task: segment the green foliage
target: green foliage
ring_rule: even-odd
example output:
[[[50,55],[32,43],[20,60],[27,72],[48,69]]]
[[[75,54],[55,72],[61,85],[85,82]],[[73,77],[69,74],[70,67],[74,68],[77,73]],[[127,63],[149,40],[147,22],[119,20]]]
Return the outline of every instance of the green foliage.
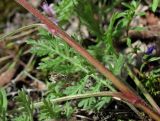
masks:
[[[58,119],[64,117],[65,117],[69,118],[72,114],[74,111],[74,110],[71,105],[70,103],[66,102],[63,106],[62,108],[62,105],[59,105],[55,103],[51,103],[49,99],[44,99],[43,104],[43,106],[41,106],[40,118],[41,120],[52,119]]]
[[[145,66],[151,62],[155,62],[160,60],[160,57],[155,57],[151,55],[144,55],[143,58],[143,64],[141,66],[140,71],[142,71]]]
[[[106,63],[110,63],[108,65],[110,70],[116,75],[119,75],[121,72],[121,68],[122,70],[125,61],[125,57],[123,55],[119,54],[118,56],[114,55],[105,56],[104,58],[104,62]]]
[[[71,49],[68,45],[61,41],[62,40],[56,37],[53,37],[46,32],[46,34],[42,33],[45,31],[41,30],[40,33],[41,33],[41,37],[39,41],[31,40],[27,43],[32,45],[31,52],[41,57],[43,56],[42,61],[39,65],[39,69],[46,70],[50,71],[50,72],[54,71],[54,72],[63,74],[67,75],[76,72],[81,73],[81,79],[75,83],[76,82],[72,82],[70,86],[66,87],[65,89],[63,88],[65,85],[63,80],[59,80],[57,83],[49,85],[47,97],[47,99],[51,99],[61,97],[65,95],[69,95],[82,94],[88,92],[97,92],[101,91],[101,88],[105,87],[111,89],[110,87],[112,87],[111,84],[103,83],[100,81],[100,77],[92,76],[95,78],[92,80],[97,80],[97,82],[92,82],[91,78],[90,80],[91,75],[88,74],[94,74],[95,70],[91,68],[89,64],[84,61],[82,57],[75,53],[73,49]],[[94,108],[98,110],[104,106],[102,105],[104,105],[109,102],[111,98],[109,97],[95,99],[97,98],[91,97],[93,98],[89,98],[81,100],[78,104],[79,107],[82,107],[86,109],[90,109]],[[121,73],[120,72],[122,62],[122,56],[120,56],[120,58],[116,61],[112,61],[116,63],[114,64],[120,65],[111,69],[117,74]],[[118,58],[110,56],[110,60],[106,61],[106,63],[113,60],[113,59]],[[91,83],[95,85],[93,86],[86,86]],[[48,110],[46,106],[44,108],[47,113],[47,109]],[[68,116],[68,113],[64,115]],[[59,118],[55,116],[54,114],[55,118]],[[46,114],[47,118],[48,114]],[[93,106],[97,105],[96,106],[96,107]],[[57,113],[58,117],[60,114],[58,115]]]
[[[28,116],[29,115],[27,115],[23,113],[19,116],[14,118],[13,121],[30,121],[30,120]]]
[[[58,18],[59,22],[60,20],[60,24],[63,23],[64,23],[70,19],[70,17],[74,15],[79,17],[81,22],[81,24],[82,24],[86,25],[91,33],[95,35],[100,39],[102,34],[101,31],[100,27],[98,26],[100,25],[98,20],[95,19],[95,17],[98,13],[97,14],[98,10],[97,6],[94,5],[92,1],[88,0],[83,1],[79,0],[63,0],[59,2],[58,5],[55,6]]]
[[[73,109],[71,105],[69,102],[66,102],[65,105],[63,105],[64,112],[65,116],[69,118],[70,116],[71,118],[71,116],[75,110],[74,111],[74,107]]]
[[[96,7],[90,0],[85,0],[83,1],[79,0],[79,1],[76,7],[75,8],[76,12],[82,23],[82,24],[86,25],[91,33],[100,39],[102,35],[101,32],[99,25],[99,21],[94,18],[95,17],[97,13],[95,13],[97,8]],[[98,15],[97,16],[98,18]]]
[[[134,1],[133,1],[129,4],[125,3],[121,3],[128,9],[120,13],[119,12],[115,12],[112,16],[110,20],[110,22],[107,30],[104,35],[104,39],[102,39],[106,42],[106,46],[107,45],[109,50],[107,51],[115,53],[115,49],[113,43],[114,43],[114,39],[119,38],[120,38],[122,34],[123,36],[122,32],[123,34],[126,30],[127,33],[129,29],[131,29],[129,25],[132,20],[135,15],[136,17],[135,10],[137,9],[138,5],[138,3]],[[118,19],[118,23],[117,21]]]
[[[157,69],[153,70],[147,74],[146,75],[145,80],[144,78],[143,82],[145,85],[145,86],[152,95],[156,96],[160,94],[160,90],[158,85],[160,85],[160,69]]]
[[[65,89],[64,94],[68,95],[81,94],[85,92],[85,86],[88,80],[88,77],[90,76],[87,76],[82,79],[77,83],[73,86],[70,86]]]
[[[159,86],[157,85],[160,85],[160,71],[159,66],[155,68],[152,68],[154,69],[147,71],[149,72],[143,72],[143,71],[145,67],[146,66],[153,62],[160,62],[160,57],[155,57],[151,55],[144,55],[143,60],[144,58],[144,61],[142,65],[141,64],[141,69],[140,69],[144,76],[143,79],[143,83],[144,85],[152,95],[156,95],[155,96],[160,94]]]
[[[59,79],[54,82],[48,84],[48,88],[43,99],[42,100],[40,108],[39,107],[40,112],[38,116],[41,121],[54,119],[67,118],[71,117],[76,109],[81,108],[88,110],[98,111],[106,105],[111,101],[111,97],[92,97],[81,99],[74,101],[62,102],[54,102],[53,99],[60,99],[66,96],[71,96],[81,94],[98,92],[111,90],[112,91],[116,91],[111,82],[107,80],[101,75],[83,58],[57,36],[53,37],[50,33],[43,29],[39,29],[39,34],[40,38],[36,40],[31,39],[26,42],[33,47],[29,50],[41,59],[37,69],[48,74],[54,73],[63,75],[68,78],[63,79]],[[101,62],[115,75],[121,78],[122,69],[125,63],[125,55],[118,54],[114,45],[114,42],[123,37],[124,41],[126,39],[128,47],[131,47],[131,39],[127,36],[130,29],[139,31],[144,28],[138,27],[130,27],[130,24],[134,17],[138,15],[143,15],[143,13],[137,13],[135,12],[140,2],[134,0],[129,3],[122,3],[123,7],[125,7],[125,11],[121,12],[115,12],[109,20],[105,20],[108,12],[112,10],[114,6],[122,1],[116,0],[115,3],[111,1],[111,7],[107,6],[106,5],[108,1],[90,0],[61,0],[55,7],[57,14],[57,18],[59,22],[59,25],[64,25],[72,16],[76,16],[80,21],[80,26],[85,25],[91,35],[95,36],[96,40],[96,45],[88,45],[87,50],[97,59]],[[18,110],[22,111],[22,115],[17,115],[19,116],[13,119],[15,121],[33,121],[34,108],[34,104],[29,97],[25,94],[24,89],[18,93],[17,100],[20,107]],[[147,88],[154,87],[155,84],[157,84],[160,70],[159,69],[155,69],[146,76],[147,82],[144,82]],[[4,90],[0,90],[0,110],[0,118],[6,121],[7,102],[6,95]],[[142,65],[142,69],[147,63],[159,60],[160,58],[159,57],[155,58],[151,58],[146,62]],[[157,7],[157,0],[154,0],[152,6],[153,12]],[[155,95],[160,93],[154,88],[151,88],[150,92],[154,93]],[[104,22],[109,22],[107,29],[101,25]],[[140,48],[134,48],[134,53]],[[81,42],[86,41],[82,39],[84,38],[79,38]],[[75,34],[75,38],[77,37]]]
[[[7,121],[6,115],[7,113],[7,105],[8,103],[6,93],[4,89],[2,88],[0,88],[0,119],[4,120],[2,121]]]
[[[72,107],[67,104],[66,105],[71,108],[67,108],[66,110],[61,110],[61,106],[54,104],[52,105],[49,100],[65,96],[80,94],[83,94],[87,92],[97,92],[101,91],[102,88],[111,89],[111,84],[107,83],[102,83],[101,79],[101,75],[100,77],[95,76],[96,71],[79,55],[71,48],[59,38],[57,37],[53,37],[49,34],[43,30],[40,30],[40,33],[41,37],[38,41],[34,40],[29,40],[27,43],[32,45],[31,52],[36,55],[42,57],[41,61],[39,65],[38,69],[50,71],[48,72],[54,72],[66,75],[66,76],[72,74],[79,73],[80,76],[78,80],[76,78],[76,82],[69,80],[71,82],[65,82],[68,80],[59,80],[54,84],[49,84],[49,86],[46,99],[48,99],[44,101],[44,104],[41,109],[42,110],[41,115],[40,114],[41,119],[49,118],[59,118],[63,113],[63,116],[70,116],[73,112]],[[83,99],[78,102],[77,106],[87,109],[92,109],[94,108],[98,110],[104,106],[102,105],[104,105],[109,102],[111,98],[109,97],[95,99],[97,98],[92,97],[92,98]],[[118,71],[121,67],[117,66],[117,71],[113,69],[114,73],[118,73]],[[50,112],[56,107],[58,112]],[[70,85],[65,88],[63,87],[68,84]],[[92,74],[93,74],[93,79],[90,79]],[[92,84],[95,86],[86,86]],[[112,60],[112,58],[109,59]],[[53,106],[52,108],[51,105]]]
[[[20,107],[21,105],[22,110],[21,108],[22,112],[23,115],[18,118],[22,119],[20,118],[25,117],[26,119],[26,121],[33,121],[33,112],[34,110],[33,103],[29,97],[28,97],[24,91],[25,90],[19,91],[18,93],[18,97],[17,95],[16,99],[19,104]]]
[[[53,104],[49,101],[51,100],[47,100],[45,98],[43,102],[44,104],[41,108],[41,113],[40,118],[41,120],[46,119],[50,119],[59,118],[60,117],[61,109],[60,105]]]
[[[64,96],[64,95],[62,91],[64,84],[62,81],[60,81],[56,83],[49,83],[48,86],[47,97],[49,98],[53,98],[51,99],[60,97]]]
[[[159,0],[153,0],[153,1],[151,5],[152,11],[155,12],[159,4]]]
[[[114,24],[117,18],[118,19],[120,17],[118,13],[114,13],[116,14],[113,14],[111,19],[110,22],[110,23],[104,37],[104,41],[106,42],[106,45],[108,45],[108,51],[111,52],[115,53],[115,51],[113,45],[113,36],[114,28]],[[116,29],[115,29],[116,31],[118,30]]]
[[[100,110],[104,105],[109,103],[111,101],[111,97],[101,97],[103,98],[99,98],[98,103],[95,104],[95,108],[98,110]]]
[[[68,21],[70,17],[74,14],[74,9],[75,5],[79,4],[78,3],[78,0],[62,0],[57,4],[59,5],[55,6],[55,9],[58,15],[58,20],[61,21]]]
[[[92,97],[84,99],[81,101],[80,102],[78,105],[78,107],[82,107],[84,109],[90,109],[94,107],[96,105],[93,105],[97,102],[96,101],[95,97]]]
[[[32,45],[33,46],[31,50],[32,53],[37,55],[40,56],[48,56],[44,58],[43,58],[41,63],[39,65],[39,69],[51,71],[55,71],[55,72],[67,74],[68,73],[72,73],[80,71],[86,72],[87,74],[88,70],[82,65],[85,65],[86,62],[85,61],[81,56],[76,54],[73,50],[73,49],[69,47],[66,43],[62,42],[62,41],[60,38],[56,37],[55,38],[50,35],[46,33],[46,35],[42,37],[39,41],[31,40],[30,39],[27,43]]]

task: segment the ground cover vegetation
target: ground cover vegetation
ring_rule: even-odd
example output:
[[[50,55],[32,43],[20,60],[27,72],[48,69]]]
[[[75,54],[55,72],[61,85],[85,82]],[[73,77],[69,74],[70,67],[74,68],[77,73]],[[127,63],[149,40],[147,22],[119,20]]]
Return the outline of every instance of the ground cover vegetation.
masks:
[[[65,120],[70,121],[77,120],[88,121],[92,120],[103,121],[135,121],[140,120],[144,121],[155,120],[160,120],[160,110],[159,106],[160,94],[160,44],[158,28],[159,16],[159,0],[148,1],[132,0],[131,1],[119,0],[112,1],[106,0],[81,0],[39,1],[36,5],[32,0],[28,2],[25,0],[15,0],[17,7],[21,5],[29,11],[29,16],[23,8],[18,11],[15,10],[17,14],[11,17],[13,20],[8,28],[10,32],[0,35],[0,87],[0,120],[5,121],[26,121]],[[11,31],[11,24],[13,27],[16,23],[19,28]],[[26,14],[30,17],[22,24],[20,20],[25,19]],[[28,6],[31,4],[37,8],[35,11]],[[38,8],[41,13],[35,13]],[[23,16],[17,19],[17,16]],[[73,42],[74,40],[78,45]],[[67,44],[64,40],[68,42]]]

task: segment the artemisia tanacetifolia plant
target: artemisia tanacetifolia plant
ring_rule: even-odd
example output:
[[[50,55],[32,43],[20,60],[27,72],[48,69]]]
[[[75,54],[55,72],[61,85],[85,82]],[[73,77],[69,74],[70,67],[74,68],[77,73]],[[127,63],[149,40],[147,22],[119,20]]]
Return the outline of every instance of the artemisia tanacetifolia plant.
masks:
[[[76,41],[67,34],[59,27],[45,16],[38,11],[38,10],[33,7],[25,0],[14,0],[17,2],[21,5],[36,17],[44,24],[48,27],[48,31],[50,31],[54,36],[56,32],[56,36],[60,37],[62,39],[67,43],[79,53],[92,65],[102,74],[108,79],[111,81],[112,81],[113,85],[119,90],[120,90],[119,96],[121,99],[126,101],[132,104],[136,107],[142,110],[146,113],[152,118],[158,121],[159,119],[160,121],[160,115],[150,107],[147,104],[144,100],[140,97],[129,87],[124,83],[117,78],[117,77],[113,75],[111,71],[110,71],[103,65],[86,51],[86,49],[85,49],[79,45]],[[54,32],[52,31],[49,30],[54,30]],[[47,105],[49,103],[48,101]]]

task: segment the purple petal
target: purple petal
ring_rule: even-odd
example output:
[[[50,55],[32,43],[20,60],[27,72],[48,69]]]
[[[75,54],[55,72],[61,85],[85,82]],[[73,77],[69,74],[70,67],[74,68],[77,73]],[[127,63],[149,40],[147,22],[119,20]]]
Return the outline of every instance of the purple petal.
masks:
[[[54,17],[55,13],[55,12],[52,7],[52,5],[48,5],[48,3],[44,2],[42,4],[42,8],[46,13],[47,14],[49,15],[47,16]]]
[[[144,53],[148,54],[152,54],[153,50],[157,49],[156,48],[155,45],[151,45],[153,46],[148,47],[147,51]]]

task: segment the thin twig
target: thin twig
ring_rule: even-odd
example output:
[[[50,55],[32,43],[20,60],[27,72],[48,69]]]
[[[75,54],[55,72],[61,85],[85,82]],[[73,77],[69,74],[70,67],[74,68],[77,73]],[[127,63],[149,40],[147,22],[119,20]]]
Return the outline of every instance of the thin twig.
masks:
[[[30,30],[24,31],[24,32],[10,37],[6,37],[5,39],[10,40],[14,40],[28,35],[34,33],[32,32],[36,32],[38,29],[39,28],[35,28]]]
[[[8,37],[14,35],[17,33],[19,33],[26,30],[40,26],[44,25],[42,24],[30,24],[32,25],[25,26],[16,30],[13,31],[4,35],[1,35],[0,37],[0,41],[5,40],[7,36]]]
[[[9,59],[13,57],[12,55],[7,55],[9,56],[1,57],[0,59],[0,63]]]

